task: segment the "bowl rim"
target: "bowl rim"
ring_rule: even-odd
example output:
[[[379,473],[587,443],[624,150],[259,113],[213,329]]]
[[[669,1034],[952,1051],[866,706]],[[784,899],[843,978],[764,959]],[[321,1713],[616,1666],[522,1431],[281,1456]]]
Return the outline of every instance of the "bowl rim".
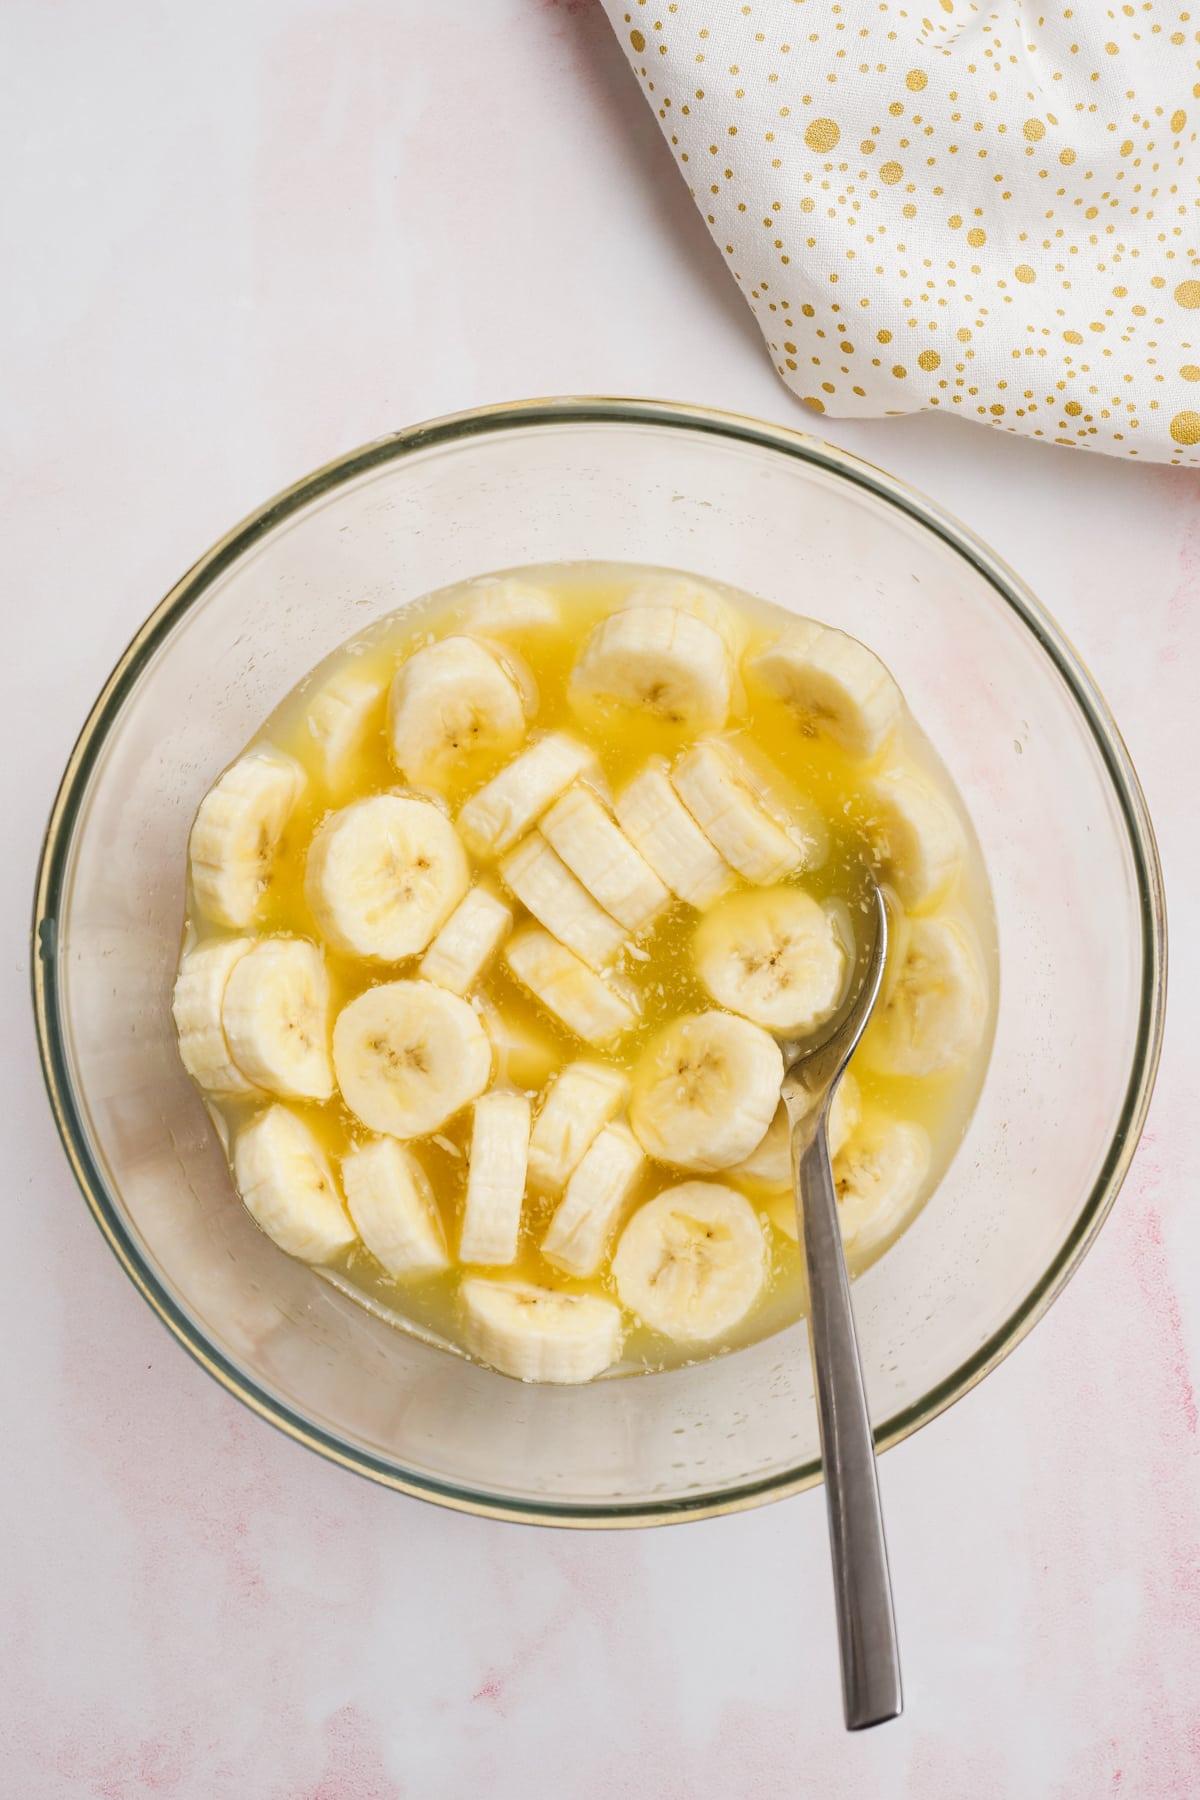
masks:
[[[127,1229],[94,1155],[73,1092],[61,1025],[63,997],[58,967],[58,920],[76,825],[97,756],[136,679],[158,646],[218,577],[269,531],[315,499],[370,470],[438,445],[547,424],[640,425],[686,430],[747,444],[812,465],[871,494],[928,529],[980,574],[1023,624],[1062,678],[1097,746],[1127,833],[1137,887],[1141,942],[1141,981],[1137,1033],[1126,1091],[1104,1160],[1085,1204],[1057,1255],[1006,1320],[977,1351],[929,1392],[874,1428],[879,1452],[901,1442],[968,1392],[1030,1332],[1077,1269],[1116,1200],[1144,1126],[1161,1054],[1166,992],[1166,910],[1158,850],[1144,794],[1120,732],[1083,660],[1032,592],[982,540],[944,509],[880,468],[838,447],[787,426],[699,406],[649,399],[583,396],[527,399],[453,413],[387,435],[335,458],[267,500],[210,547],[170,589],[128,643],[94,703],[70,754],[48,818],[37,874],[32,925],[31,976],[39,1055],[54,1120],[75,1178],[111,1250],[163,1324],[212,1377],[259,1416],[327,1459],[395,1490],[459,1511],[521,1523],[596,1528],[665,1524],[735,1513],[800,1492],[821,1480],[820,1459],[721,1492],[611,1505],[517,1499],[433,1480],[347,1444],[284,1403],[218,1350],[160,1282]]]

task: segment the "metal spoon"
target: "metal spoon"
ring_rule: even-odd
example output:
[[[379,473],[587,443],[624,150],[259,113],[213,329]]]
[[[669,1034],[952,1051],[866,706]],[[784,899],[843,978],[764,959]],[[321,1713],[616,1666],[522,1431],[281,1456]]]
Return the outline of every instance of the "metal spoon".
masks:
[[[791,1129],[793,1181],[810,1291],[809,1326],[832,1555],[846,1729],[859,1730],[899,1716],[903,1703],[894,1613],[872,1434],[853,1316],[827,1138],[831,1102],[844,1069],[865,1028],[880,990],[887,945],[887,915],[880,890],[872,887],[869,930],[860,949],[857,979],[845,1006],[821,1041],[785,1041],[782,1045],[786,1072],[782,1090]]]

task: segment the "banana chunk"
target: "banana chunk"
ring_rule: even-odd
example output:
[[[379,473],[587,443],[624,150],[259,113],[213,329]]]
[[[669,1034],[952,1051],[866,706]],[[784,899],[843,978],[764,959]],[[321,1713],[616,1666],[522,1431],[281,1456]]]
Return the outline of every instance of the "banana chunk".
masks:
[[[554,803],[540,821],[540,832],[595,901],[628,931],[636,934],[649,925],[670,901],[670,892],[588,786],[574,785]]]
[[[641,1013],[640,999],[632,985],[613,977],[603,978],[548,932],[534,925],[519,927],[505,947],[505,962],[516,979],[569,1031],[595,1045],[605,1045],[636,1025]]]
[[[320,773],[327,786],[335,785],[346,777],[373,727],[383,728],[384,704],[390,678],[379,671],[347,664],[318,689],[308,705],[305,722]]]
[[[189,950],[181,960],[172,1000],[172,1011],[177,1033],[180,1058],[191,1079],[211,1093],[248,1094],[256,1091],[255,1085],[234,1062],[222,1021],[222,1008],[226,987],[233,968],[256,944],[255,938],[239,937],[209,941]]]
[[[303,770],[293,758],[277,751],[266,749],[248,752],[223,773],[201,801],[189,837],[190,870],[195,898],[200,910],[216,922],[237,930],[252,924],[269,877],[276,849],[307,780]]]
[[[615,811],[619,825],[656,875],[678,898],[703,911],[729,889],[735,879],[732,869],[705,835],[671,785],[666,762],[652,757],[616,798]]]
[[[483,974],[512,928],[513,914],[505,904],[484,888],[476,887],[469,890],[432,941],[419,966],[420,976],[463,996]]]
[[[786,822],[772,816],[756,787],[750,770],[730,744],[704,739],[677,759],[670,777],[679,798],[725,862],[752,883],[767,886],[814,859],[812,839],[797,822]]]
[[[596,1273],[646,1164],[642,1149],[626,1126],[615,1122],[604,1127],[595,1138],[570,1177],[542,1244],[542,1256],[565,1272],[580,1278]]]
[[[762,1141],[778,1104],[783,1073],[783,1057],[774,1039],[758,1026],[726,1013],[712,1011],[678,1018],[663,1029],[643,1053],[633,1075],[630,1125],[647,1154],[669,1165],[690,1170],[720,1170],[741,1162]]]
[[[894,934],[895,954],[889,956],[881,998],[861,1045],[864,1064],[887,1074],[922,1077],[942,1073],[963,1063],[982,1041],[988,1018],[988,989],[980,954],[968,930],[954,918],[934,917],[901,921]]]
[[[464,1263],[498,1266],[510,1264],[516,1259],[525,1186],[530,1126],[530,1102],[525,1095],[493,1089],[476,1100],[469,1160],[469,1172],[458,1258]]]
[[[587,718],[614,705],[649,714],[668,724],[702,730],[720,728],[727,720],[731,701],[732,669],[730,656],[721,635],[704,621],[670,607],[642,606],[615,612],[595,626],[585,642],[570,677],[568,696],[572,705]]]
[[[721,636],[733,658],[737,659],[744,648],[747,634],[744,620],[711,587],[693,578],[663,573],[638,582],[621,604],[621,610],[649,607],[669,608],[701,620]]]
[[[764,1232],[750,1203],[735,1190],[716,1183],[691,1180],[665,1191],[636,1211],[621,1236],[612,1266],[621,1303],[652,1329],[681,1343],[705,1343],[728,1333],[746,1316],[762,1289],[767,1272]]]
[[[450,1266],[441,1221],[428,1177],[413,1152],[393,1139],[380,1137],[350,1152],[342,1161],[341,1172],[348,1210],[362,1242],[390,1276],[398,1280],[419,1279],[442,1272]]]
[[[531,1182],[542,1191],[558,1195],[599,1133],[615,1116],[628,1099],[629,1085],[625,1075],[601,1063],[578,1061],[565,1066],[554,1081],[540,1109],[531,1134],[529,1150],[529,1174]]]
[[[837,629],[809,620],[799,620],[749,662],[750,669],[795,712],[803,730],[810,735],[826,734],[854,757],[868,757],[877,753],[894,729],[904,708],[901,692],[886,667],[864,644]]]
[[[907,1223],[922,1196],[932,1158],[929,1135],[918,1125],[872,1108],[854,1128],[832,1160],[841,1232],[846,1250],[864,1258]],[[799,1241],[795,1203],[790,1193],[776,1196],[767,1203],[768,1214],[774,1224],[793,1241]]]
[[[306,895],[320,928],[330,943],[347,954],[383,961],[398,961],[423,950],[461,901],[470,883],[468,859],[452,823],[432,800],[388,794],[364,798],[328,816],[314,837],[306,866]]]
[[[845,986],[849,958],[830,914],[808,894],[795,887],[779,887],[726,897],[701,920],[693,939],[693,958],[700,978],[717,1003],[772,1031],[791,1036],[806,1035],[835,1011]]]
[[[499,871],[506,885],[533,917],[593,969],[600,972],[615,959],[625,941],[625,930],[597,904],[537,829],[503,859]]]
[[[476,1357],[505,1374],[520,1380],[570,1384],[589,1381],[609,1367],[620,1355],[622,1336],[621,1313],[613,1303],[595,1296],[563,1292],[520,1281],[473,1277],[463,1281],[459,1294],[464,1311],[466,1343]]]
[[[462,806],[458,820],[460,833],[471,853],[482,858],[496,856],[508,849],[534,825],[548,806],[580,776],[597,771],[593,750],[565,732],[552,732],[532,743]]]
[[[234,1148],[234,1177],[242,1201],[257,1225],[286,1253],[309,1263],[325,1263],[355,1242],[355,1230],[342,1204],[333,1172],[317,1139],[308,1126],[286,1107],[277,1104],[260,1113],[238,1133]]]
[[[556,596],[546,588],[518,577],[485,577],[472,582],[467,590],[458,616],[465,630],[490,635],[518,634],[540,629],[555,629],[561,622],[561,610]]]
[[[562,1062],[562,1046],[553,1037],[522,1017],[517,1009],[484,1001],[476,1009],[493,1049],[495,1082],[503,1086],[532,1091],[540,1089]]]
[[[534,691],[531,677],[507,652],[502,656],[471,636],[451,636],[417,650],[394,676],[389,700],[389,731],[393,760],[408,782],[438,790],[515,750],[524,738],[527,724],[527,698]]]
[[[438,1129],[487,1087],[492,1071],[492,1046],[475,1012],[466,1001],[424,980],[400,980],[369,988],[341,1010],[333,1029],[333,1064],[344,1102],[369,1129],[404,1139],[423,1136]]]
[[[781,1101],[764,1138],[751,1154],[728,1172],[767,1190],[784,1190],[790,1196],[793,1188],[790,1141],[791,1135],[786,1107]],[[853,1073],[847,1072],[842,1077],[832,1099],[827,1127],[828,1146],[831,1157],[836,1157],[859,1120],[861,1108],[860,1092]]]
[[[888,769],[868,784],[867,831],[878,858],[881,874],[889,881],[906,908],[917,911],[945,897],[957,877],[965,851],[965,836],[957,813],[942,795],[909,769]]]
[[[329,1046],[330,983],[321,951],[308,940],[273,937],[261,939],[236,961],[226,985],[222,1005],[222,1023],[235,1064],[252,1084],[284,1097],[328,1100],[334,1091]]]

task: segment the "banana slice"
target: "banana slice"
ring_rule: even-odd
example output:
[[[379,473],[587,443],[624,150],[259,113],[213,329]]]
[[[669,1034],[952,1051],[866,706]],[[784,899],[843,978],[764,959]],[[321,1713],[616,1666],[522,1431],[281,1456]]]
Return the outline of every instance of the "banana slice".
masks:
[[[333,1064],[344,1101],[369,1129],[402,1138],[420,1137],[434,1131],[487,1088],[492,1068],[492,1047],[477,1015],[466,1001],[424,980],[400,980],[371,987],[342,1009],[333,1030]]]
[[[594,901],[537,829],[503,859],[499,871],[505,883],[530,914],[593,969],[599,972],[612,962],[625,941],[625,930]]]
[[[306,728],[314,750],[314,760],[326,785],[334,785],[344,779],[373,727],[383,728],[384,703],[390,678],[379,671],[347,664],[319,688],[309,703],[306,712]]]
[[[904,708],[901,692],[886,667],[864,644],[842,632],[810,620],[799,620],[749,662],[750,669],[795,712],[804,731],[810,735],[826,734],[853,756],[874,756],[894,729]]]
[[[586,1060],[567,1064],[557,1076],[540,1109],[531,1134],[529,1150],[529,1174],[531,1183],[547,1193],[559,1194],[593,1142],[628,1099],[629,1084],[625,1076],[611,1067]]]
[[[988,1014],[987,984],[978,949],[963,925],[948,917],[904,919],[894,933],[895,953],[889,957],[881,999],[863,1040],[861,1052],[865,1065],[887,1074],[920,1077],[941,1073],[962,1063],[982,1041]]]
[[[192,883],[197,904],[208,917],[228,927],[240,929],[252,924],[283,832],[307,780],[297,761],[273,749],[248,752],[224,772],[202,800],[190,833],[189,850]]]
[[[532,678],[506,653],[503,658],[474,637],[452,636],[419,649],[399,670],[392,683],[389,707],[389,729],[392,754],[397,767],[410,782],[439,789],[516,749],[526,734],[528,694],[532,692]]]
[[[730,744],[704,739],[678,758],[670,775],[676,793],[715,849],[734,870],[755,884],[769,885],[813,859],[811,840],[797,822],[786,824],[771,815],[756,789],[750,769]]]
[[[569,734],[554,731],[532,743],[464,804],[458,817],[459,832],[471,853],[482,858],[496,856],[508,849],[532,827],[547,807],[581,775],[596,775],[594,751]]]
[[[236,961],[226,985],[222,1006],[222,1024],[235,1063],[249,1081],[280,1096],[324,1101],[333,1094],[333,1073],[329,1049],[330,984],[322,953],[308,940],[274,937],[261,939]]]
[[[439,1274],[450,1266],[441,1221],[428,1177],[412,1151],[390,1138],[378,1138],[352,1151],[342,1161],[341,1172],[349,1213],[363,1243],[390,1276],[401,1281]]]
[[[595,1296],[562,1292],[525,1282],[474,1277],[463,1281],[460,1291],[468,1347],[480,1359],[505,1374],[521,1380],[557,1383],[581,1383],[593,1379],[616,1361],[621,1351],[622,1331],[620,1311],[612,1302]]]
[[[671,786],[667,765],[661,758],[651,758],[641,772],[633,778],[614,802],[619,825],[658,877],[678,898],[703,911],[730,888],[735,878],[732,870],[710,842]]]
[[[567,1181],[566,1191],[555,1212],[542,1244],[542,1256],[566,1273],[581,1278],[597,1273],[613,1235],[646,1164],[642,1149],[626,1126],[615,1122],[602,1128]]]
[[[669,724],[703,730],[723,727],[730,708],[732,671],[729,653],[719,633],[703,621],[669,607],[643,606],[615,612],[595,626],[584,644],[570,678],[568,693],[571,704],[587,718],[613,704],[651,715]]]
[[[309,851],[305,881],[306,895],[322,933],[335,947],[351,955],[392,962],[422,951],[460,903],[470,883],[468,859],[452,823],[432,800],[386,794],[364,798],[330,815],[317,831]]]
[[[561,1045],[522,1018],[514,1009],[500,1007],[485,1001],[476,1008],[493,1049],[495,1079],[498,1084],[523,1090],[538,1091],[561,1064],[563,1053]]]
[[[966,848],[962,824],[953,808],[936,790],[907,768],[889,769],[869,783],[867,829],[882,870],[906,908],[916,911],[944,898],[958,874]]]
[[[661,1031],[642,1054],[634,1073],[630,1114],[631,1128],[648,1154],[662,1162],[689,1170],[719,1170],[740,1162],[760,1143],[777,1108],[783,1072],[782,1054],[773,1038],[760,1027],[722,1012],[713,1011],[679,1017]]]
[[[460,1262],[496,1266],[510,1264],[516,1259],[525,1186],[531,1110],[527,1096],[493,1089],[476,1100],[469,1160],[469,1173],[459,1250]]]
[[[517,577],[480,578],[469,585],[459,617],[465,629],[485,635],[517,634],[537,629],[555,629],[561,622],[561,612],[557,598],[548,589]]]
[[[255,1093],[255,1086],[235,1064],[222,1023],[222,1003],[232,968],[255,946],[256,939],[242,937],[204,942],[186,953],[181,962],[172,998],[172,1011],[177,1033],[180,1058],[190,1077],[206,1091],[229,1094]]]
[[[419,966],[420,976],[460,995],[465,994],[482,975],[512,928],[513,915],[510,909],[486,889],[477,887],[469,890],[429,946]]]
[[[733,894],[716,905],[701,921],[693,938],[693,955],[699,977],[717,1003],[775,1032],[791,1036],[806,1035],[835,1011],[845,986],[849,958],[831,916],[809,895],[793,886]]]
[[[285,1252],[308,1263],[324,1263],[355,1242],[355,1230],[343,1207],[333,1172],[319,1142],[307,1125],[284,1105],[274,1105],[259,1114],[237,1134],[234,1149],[234,1175],[240,1197],[256,1224]]]
[[[641,1011],[640,1000],[633,986],[614,977],[603,979],[549,933],[532,924],[518,928],[505,948],[505,961],[512,974],[566,1028],[589,1043],[605,1045],[637,1024]]]
[[[669,891],[589,787],[576,784],[556,800],[541,820],[539,831],[596,902],[630,932],[643,931],[671,900]]]
[[[931,1160],[931,1144],[927,1133],[916,1124],[873,1111],[861,1122],[833,1163],[843,1241],[847,1248],[862,1256],[874,1250],[904,1224],[915,1208],[927,1178]]]
[[[786,1108],[781,1101],[763,1140],[751,1154],[728,1172],[767,1190],[783,1190],[790,1196],[792,1192],[790,1129]],[[841,1078],[833,1098],[827,1128],[830,1156],[836,1157],[860,1118],[861,1103],[858,1085],[852,1073],[848,1072]]]
[[[733,659],[739,658],[745,645],[747,633],[744,621],[710,586],[688,577],[663,574],[637,583],[622,603],[621,610],[649,607],[669,608],[701,620],[721,635]]]
[[[714,1183],[692,1180],[666,1190],[640,1208],[625,1228],[611,1264],[621,1302],[651,1329],[682,1343],[706,1343],[731,1331],[747,1314],[764,1286],[767,1265],[764,1232],[750,1203],[733,1189]]]

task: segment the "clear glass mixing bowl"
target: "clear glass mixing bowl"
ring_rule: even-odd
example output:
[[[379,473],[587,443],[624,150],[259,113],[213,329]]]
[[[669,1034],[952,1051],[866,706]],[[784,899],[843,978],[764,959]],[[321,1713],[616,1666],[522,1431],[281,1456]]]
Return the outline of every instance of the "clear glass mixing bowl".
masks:
[[[1128,755],[1090,678],[1045,612],[985,547],[929,503],[850,455],[783,428],[681,407],[614,400],[563,400],[494,408],[411,429],[341,458],[268,503],[204,556],[155,610],[104,687],[72,755],[51,817],[36,897],[34,987],[42,1056],[56,1121],[82,1189],[113,1250],[162,1320],[215,1377],[260,1414],[321,1453],[395,1488],[464,1509],[529,1521],[608,1525],[679,1520],[737,1509],[804,1488],[821,1474],[805,1328],[692,1368],[568,1389],[520,1385],[393,1329],[260,1236],[233,1196],[221,1148],[176,1055],[168,1004],[179,939],[188,826],[203,791],[295,680],[360,625],[414,597],[485,570],[581,557],[668,566],[720,579],[833,623],[867,640],[891,667],[962,791],[982,841],[998,908],[1002,977],[996,1045],[979,1107],[952,1169],[912,1228],[854,1289],[866,1378],[880,1445],[899,1441],[976,1383],[1029,1330],[1076,1267],[1114,1200],[1144,1120],[1159,1051],[1164,995],[1164,909],[1153,833]]]

